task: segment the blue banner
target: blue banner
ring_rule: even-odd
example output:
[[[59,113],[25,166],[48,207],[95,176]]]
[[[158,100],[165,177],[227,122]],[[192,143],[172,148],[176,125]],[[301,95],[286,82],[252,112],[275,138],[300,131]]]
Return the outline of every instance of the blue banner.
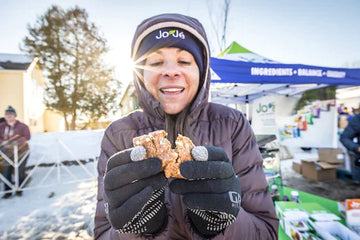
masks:
[[[239,83],[282,84],[315,84],[342,85],[360,85],[360,69],[340,68],[331,68],[307,65],[299,64],[260,63],[237,61],[215,58],[211,58],[211,69],[222,79],[218,80],[212,79],[211,83]]]

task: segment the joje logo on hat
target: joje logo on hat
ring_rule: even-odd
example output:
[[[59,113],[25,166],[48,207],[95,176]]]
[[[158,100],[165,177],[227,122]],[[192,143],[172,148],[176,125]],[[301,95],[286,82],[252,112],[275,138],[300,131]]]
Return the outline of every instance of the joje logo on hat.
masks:
[[[179,30],[173,30],[165,31],[159,30],[158,36],[154,36],[157,38],[155,39],[169,38],[167,37],[171,36],[175,38],[178,38],[185,39],[185,34],[183,32],[179,32]]]

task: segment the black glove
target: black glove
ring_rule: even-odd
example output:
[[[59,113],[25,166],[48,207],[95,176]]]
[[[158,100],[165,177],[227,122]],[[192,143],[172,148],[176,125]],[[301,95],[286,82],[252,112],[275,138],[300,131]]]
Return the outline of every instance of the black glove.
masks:
[[[139,161],[131,161],[130,154],[132,149],[128,149],[115,154],[108,160],[106,172],[104,179],[104,190],[105,210],[112,227],[122,233],[147,234],[154,234],[159,232],[166,226],[167,220],[167,211],[164,202],[164,190],[167,180],[163,172],[161,172],[161,161],[157,158],[151,158]]]
[[[226,154],[222,148],[209,146],[205,147],[195,147],[192,152],[195,161],[191,161],[183,162],[180,166],[180,170],[185,179],[175,179],[170,184],[170,190],[177,194],[183,194],[183,198],[184,204],[188,209],[187,213],[194,228],[201,234],[207,237],[210,237],[218,234],[235,221],[240,209],[241,196],[240,183]],[[197,157],[198,154],[194,153],[201,148],[202,152],[207,152],[207,157]]]

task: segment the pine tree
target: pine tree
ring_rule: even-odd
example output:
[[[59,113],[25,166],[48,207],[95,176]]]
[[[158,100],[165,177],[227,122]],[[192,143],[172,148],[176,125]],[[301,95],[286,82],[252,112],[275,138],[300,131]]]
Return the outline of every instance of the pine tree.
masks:
[[[80,118],[87,119],[87,121],[98,121],[101,117],[105,117],[110,112],[117,110],[118,106],[116,99],[119,94],[120,88],[119,82],[112,77],[113,69],[106,67],[103,63],[103,57],[108,51],[106,40],[99,34],[99,30],[94,23],[90,22],[86,10],[78,7],[77,6],[66,11],[57,6],[53,6],[42,16],[40,16],[34,26],[28,26],[29,35],[24,38],[22,49],[31,55],[39,57],[39,63],[47,77],[47,86],[45,94],[45,103],[48,108],[61,112],[65,119],[66,129],[74,130],[76,127],[76,121]]]

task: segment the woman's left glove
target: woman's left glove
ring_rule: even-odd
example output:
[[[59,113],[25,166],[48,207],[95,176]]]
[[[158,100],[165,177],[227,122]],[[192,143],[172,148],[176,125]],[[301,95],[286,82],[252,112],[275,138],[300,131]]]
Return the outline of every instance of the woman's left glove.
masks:
[[[205,236],[210,237],[218,234],[235,221],[240,209],[241,195],[240,183],[226,154],[222,148],[210,146],[195,147],[192,151],[192,155],[196,161],[189,161],[183,162],[180,166],[181,175],[186,179],[175,179],[170,184],[170,190],[177,194],[182,194],[184,203],[188,210],[187,213],[194,228],[201,234]],[[201,158],[198,156],[200,151]]]

